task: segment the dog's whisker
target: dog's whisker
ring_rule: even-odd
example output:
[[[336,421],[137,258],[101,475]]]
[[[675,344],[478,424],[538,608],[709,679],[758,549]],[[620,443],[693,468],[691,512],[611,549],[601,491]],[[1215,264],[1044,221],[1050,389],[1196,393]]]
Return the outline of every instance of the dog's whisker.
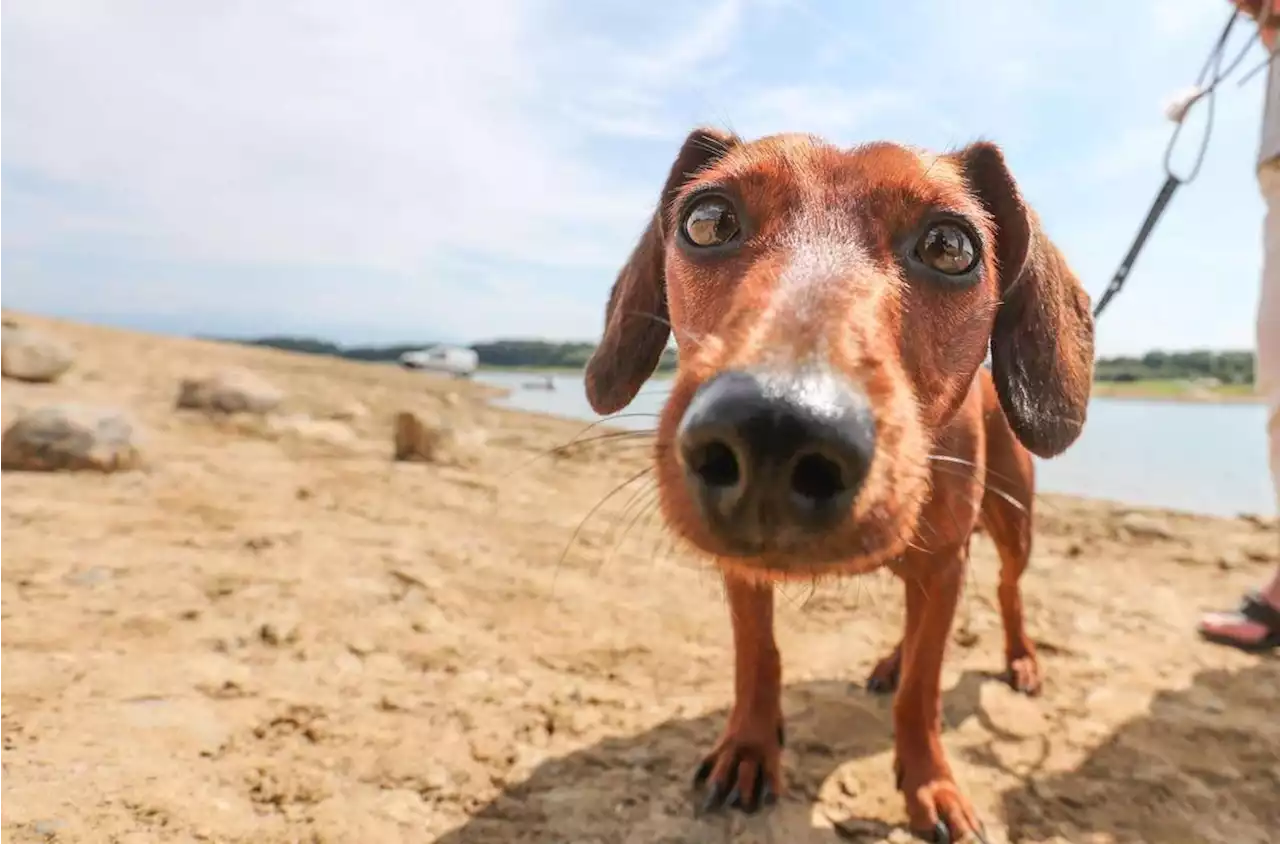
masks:
[[[976,470],[978,466],[973,461],[953,455],[937,452],[928,455],[928,459],[932,462],[943,462],[970,467]],[[984,470],[984,474],[987,478],[994,477],[1001,482],[1016,485],[1020,482],[987,466]]]
[[[564,451],[582,442],[592,442],[594,438],[583,440],[579,439],[587,432],[599,426],[623,418],[655,418],[658,414],[638,412],[616,414],[602,418],[586,425],[571,439],[567,442],[538,452],[529,460],[518,465],[508,473],[501,477],[505,480],[509,480],[538,461]],[[656,434],[652,429],[641,429],[618,432],[609,432],[606,436],[639,434],[645,432]]]
[[[648,466],[632,475],[617,485],[590,509],[574,530],[557,563],[553,580],[553,586],[556,578],[566,558],[584,527],[594,514],[616,495],[630,485],[652,473],[654,467]]]
[[[656,432],[649,430],[627,430],[603,433],[593,437],[576,440],[561,446],[557,446],[553,451],[562,452],[595,444],[631,440],[656,440]]]
[[[657,493],[657,484],[640,485],[623,506],[618,516],[619,521],[626,519],[628,515],[638,504],[643,507],[642,501],[649,495]],[[615,541],[614,534],[618,526],[616,522],[608,533],[607,544],[611,549],[610,553],[617,548]]]
[[[671,539],[661,522],[662,504],[660,487],[655,487],[655,494],[646,502],[643,521],[636,536],[636,543],[642,547],[648,544],[646,538],[652,532],[656,537],[647,555],[652,560],[656,562],[659,543],[664,539]]]
[[[990,492],[1009,504],[1025,516],[1029,514],[1029,506],[1019,501],[1011,494],[1001,488],[989,483],[983,488],[984,492]],[[972,478],[972,473],[956,472],[942,466],[937,466],[939,473],[967,479]]]
[[[695,335],[689,332],[678,329],[668,320],[658,315],[648,312],[644,312],[635,310],[627,311],[628,314],[638,316],[652,320],[667,327],[676,336],[677,340],[684,339],[701,348],[703,345],[703,341]]]
[[[615,542],[610,542],[610,550],[600,565],[595,568],[597,572],[606,567],[616,554],[621,552],[629,533],[639,521],[651,512],[652,504],[657,500],[659,493],[658,487],[655,485],[647,489],[643,489],[633,497],[632,502],[628,504],[623,516],[638,501],[642,502],[636,507],[637,511],[628,522]]]

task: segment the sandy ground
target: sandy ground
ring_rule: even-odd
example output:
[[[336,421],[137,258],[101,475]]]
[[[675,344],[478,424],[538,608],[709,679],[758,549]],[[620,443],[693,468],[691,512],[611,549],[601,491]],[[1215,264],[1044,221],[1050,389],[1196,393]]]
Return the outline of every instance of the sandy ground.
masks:
[[[111,476],[3,474],[3,841],[8,842],[556,842],[808,842],[908,840],[891,775],[890,702],[861,692],[863,676],[899,635],[901,591],[888,575],[788,590],[777,630],[784,656],[791,796],[765,815],[694,818],[688,776],[721,729],[732,690],[728,621],[718,581],[695,558],[671,551],[650,511],[650,491],[639,480],[594,513],[562,559],[575,529],[601,497],[644,467],[644,447],[627,439],[555,456],[545,452],[580,433],[582,425],[488,408],[478,388],[381,367],[22,319],[55,330],[79,349],[79,367],[55,387],[3,383],[4,424],[22,407],[71,398],[125,406],[147,427],[147,470]],[[981,537],[946,673],[946,742],[960,779],[1000,842],[1272,842],[1280,822],[1280,662],[1198,643],[1191,630],[1199,610],[1230,601],[1277,562],[1276,526],[1249,519],[1214,520],[1049,497],[1041,500],[1033,567],[1025,579],[1029,620],[1049,671],[1044,697],[1024,700],[990,676],[1002,667],[993,549]],[[359,400],[371,413],[355,423],[277,434],[172,411],[177,379],[226,364],[249,365],[290,392],[288,412],[321,416]],[[390,415],[414,406],[487,431],[488,445],[472,469],[390,462]]]

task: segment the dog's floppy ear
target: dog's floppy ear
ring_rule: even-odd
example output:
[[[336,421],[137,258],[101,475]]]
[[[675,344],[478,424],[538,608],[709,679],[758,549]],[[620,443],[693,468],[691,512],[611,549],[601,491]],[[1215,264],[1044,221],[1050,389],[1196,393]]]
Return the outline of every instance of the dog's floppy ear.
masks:
[[[604,335],[586,366],[586,393],[592,407],[599,415],[615,413],[628,405],[657,367],[670,334],[665,278],[665,235],[671,200],[688,179],[699,170],[718,159],[739,142],[736,135],[700,127],[689,134],[674,161],[651,220],[616,279],[607,304]]]
[[[1059,455],[1077,439],[1085,422],[1093,378],[1094,328],[1090,299],[1058,248],[1044,234],[1037,214],[1024,201],[997,145],[980,141],[957,153],[968,181],[994,220],[1001,299],[991,338],[992,373],[1002,408],[1020,442],[1032,453],[1045,458]]]

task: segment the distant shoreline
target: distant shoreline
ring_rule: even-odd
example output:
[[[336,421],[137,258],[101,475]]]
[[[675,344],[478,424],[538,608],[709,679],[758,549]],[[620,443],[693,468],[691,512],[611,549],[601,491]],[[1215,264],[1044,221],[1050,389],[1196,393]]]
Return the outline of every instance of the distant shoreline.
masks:
[[[1197,404],[1258,404],[1262,402],[1262,396],[1255,392],[1254,384],[1205,386],[1179,381],[1153,381],[1128,382],[1095,382],[1092,397],[1126,400],[1158,401]]]
[[[1149,401],[1194,404],[1260,404],[1263,398],[1253,391],[1253,385],[1225,385],[1213,387],[1202,386],[1175,380],[1147,380],[1130,382],[1118,382],[1108,381],[1095,383],[1092,397],[1130,401]],[[481,365],[479,373],[505,373],[525,375],[554,375],[579,376],[584,372],[580,367],[510,366]],[[660,373],[656,377],[669,377],[675,373],[669,371]]]

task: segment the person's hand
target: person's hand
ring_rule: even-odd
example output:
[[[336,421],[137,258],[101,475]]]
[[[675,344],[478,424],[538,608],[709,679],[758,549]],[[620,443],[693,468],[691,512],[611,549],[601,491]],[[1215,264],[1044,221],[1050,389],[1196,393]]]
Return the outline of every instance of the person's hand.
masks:
[[[1267,50],[1273,52],[1276,48],[1277,36],[1280,31],[1280,0],[1230,0],[1232,4],[1251,17],[1258,24],[1260,37]]]

